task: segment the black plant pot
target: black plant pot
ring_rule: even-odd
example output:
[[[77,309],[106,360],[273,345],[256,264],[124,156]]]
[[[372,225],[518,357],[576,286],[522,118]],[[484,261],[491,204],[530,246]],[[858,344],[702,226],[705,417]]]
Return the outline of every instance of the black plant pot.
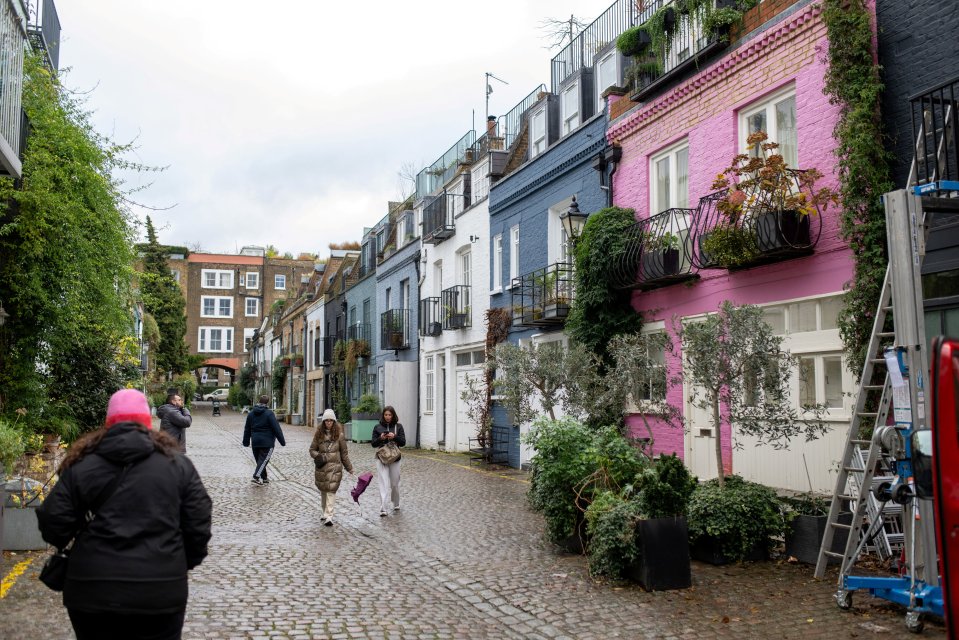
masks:
[[[694,559],[709,563],[715,565],[723,565],[735,562],[736,560],[725,555],[721,550],[722,547],[720,538],[715,537],[705,536],[696,540],[690,548],[691,554]],[[760,542],[751,549],[742,560],[747,561],[763,561],[768,560],[768,552],[765,544]]]
[[[669,517],[644,520],[638,521],[636,529],[636,541],[638,557],[626,570],[626,577],[642,586],[648,591],[690,588],[691,584],[690,558],[688,540],[687,523],[685,517]]]
[[[575,522],[573,532],[570,536],[559,542],[559,546],[568,552],[581,555],[585,554],[588,543],[585,514],[582,510],[577,508],[575,516]]]
[[[451,329],[463,329],[466,325],[466,314],[452,314],[450,317],[448,322]]]
[[[642,255],[642,261],[643,279],[648,281],[679,274],[679,249],[666,249],[664,250],[647,252]]]
[[[547,319],[555,319],[568,317],[570,306],[566,303],[560,302],[558,303],[551,303],[544,305],[543,313],[543,317]]]
[[[432,322],[427,324],[427,335],[434,337],[441,335],[443,330],[442,323],[438,322]]]
[[[758,248],[763,253],[773,253],[791,250],[802,250],[810,247],[810,221],[808,216],[801,215],[792,209],[780,212],[776,211],[759,214],[755,220],[755,230]]]
[[[705,245],[712,232],[700,234],[697,239],[700,267],[703,268],[712,268],[720,266],[715,262],[715,257],[705,250]]]
[[[677,14],[673,7],[668,7],[664,13],[664,25],[667,32],[672,32],[675,26]]]
[[[802,563],[816,565],[823,538],[827,526],[828,516],[799,515],[792,520],[786,534],[785,541],[785,555],[794,557]],[[840,554],[844,553],[849,531],[837,527],[834,534],[830,551]],[[840,513],[839,522],[845,524],[851,524],[852,518],[852,512]],[[838,563],[840,559],[828,557],[829,563]]]

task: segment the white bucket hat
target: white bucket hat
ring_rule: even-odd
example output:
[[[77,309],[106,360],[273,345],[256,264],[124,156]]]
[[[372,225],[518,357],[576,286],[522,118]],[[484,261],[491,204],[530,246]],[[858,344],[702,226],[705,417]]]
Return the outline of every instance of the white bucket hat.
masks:
[[[336,415],[333,410],[328,408],[324,412],[321,417],[321,422],[329,420],[337,421]]]

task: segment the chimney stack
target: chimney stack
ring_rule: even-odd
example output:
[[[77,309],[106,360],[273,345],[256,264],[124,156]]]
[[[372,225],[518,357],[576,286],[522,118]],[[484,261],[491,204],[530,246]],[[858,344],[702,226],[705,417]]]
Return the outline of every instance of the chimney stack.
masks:
[[[496,131],[497,125],[496,120],[496,116],[490,115],[487,122],[487,137],[491,138],[496,136]]]

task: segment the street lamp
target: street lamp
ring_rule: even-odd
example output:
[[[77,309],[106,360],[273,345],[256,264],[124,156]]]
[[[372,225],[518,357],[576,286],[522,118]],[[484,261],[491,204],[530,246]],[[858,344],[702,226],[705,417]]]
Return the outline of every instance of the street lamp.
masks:
[[[569,239],[574,247],[581,236],[583,227],[588,216],[588,214],[580,212],[575,194],[567,211],[560,215],[560,219]]]
[[[4,308],[0,300],[0,327],[4,326],[6,322],[10,315]]]

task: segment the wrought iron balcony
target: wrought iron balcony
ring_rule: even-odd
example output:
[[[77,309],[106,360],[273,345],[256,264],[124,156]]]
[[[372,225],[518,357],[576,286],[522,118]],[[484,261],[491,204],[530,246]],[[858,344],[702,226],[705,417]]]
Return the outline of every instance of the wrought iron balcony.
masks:
[[[333,363],[333,350],[335,339],[333,336],[320,337],[318,347],[316,351],[316,365],[329,365]]]
[[[365,340],[368,344],[371,340],[371,331],[370,324],[366,323],[356,323],[347,327],[347,340]]]
[[[429,297],[420,300],[419,309],[419,335],[426,337],[436,337],[442,334],[443,328],[443,317],[441,313],[440,297]]]
[[[517,326],[544,326],[564,324],[569,313],[575,292],[573,264],[563,262],[551,265],[528,273],[513,279],[511,297],[513,324]]]
[[[381,314],[380,324],[381,330],[381,337],[380,350],[396,350],[407,349],[410,347],[409,330],[409,309],[392,309]]]
[[[694,245],[690,230],[691,222],[696,210],[685,208],[672,208],[646,219],[637,222],[629,229],[625,252],[615,258],[617,263],[613,278],[614,285],[621,288],[633,288],[647,290],[665,286],[696,277],[692,269],[692,260]]]
[[[450,237],[455,233],[453,209],[449,206],[449,197],[444,191],[425,206],[423,216],[423,243],[436,244]]]
[[[48,67],[54,71],[58,70],[61,27],[54,0],[38,0],[31,4],[30,16],[28,26],[28,32],[32,41],[41,52]]]
[[[730,215],[720,210],[719,204],[727,198],[730,190],[724,189],[701,198],[693,217],[692,233],[695,240],[691,258],[693,266],[700,268],[744,268],[810,254],[818,242],[822,227],[822,215],[818,208],[815,214],[805,215],[794,209],[783,209],[775,204],[767,192],[743,193],[743,210],[737,215]],[[794,195],[802,192],[799,176],[804,172],[797,170],[787,170]]]
[[[441,309],[443,320],[443,328],[453,330],[471,327],[471,288],[466,285],[458,285],[441,291]]]
[[[911,99],[913,134],[912,140],[916,141],[915,166],[915,184],[921,185],[944,181],[959,181],[959,99],[959,78],[955,78],[945,83]]]

